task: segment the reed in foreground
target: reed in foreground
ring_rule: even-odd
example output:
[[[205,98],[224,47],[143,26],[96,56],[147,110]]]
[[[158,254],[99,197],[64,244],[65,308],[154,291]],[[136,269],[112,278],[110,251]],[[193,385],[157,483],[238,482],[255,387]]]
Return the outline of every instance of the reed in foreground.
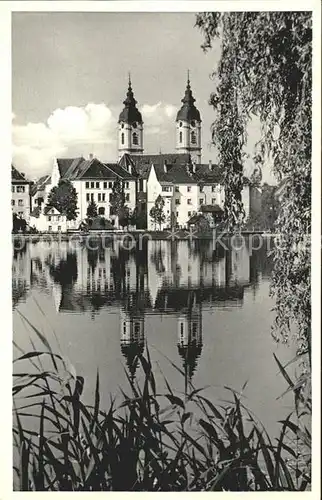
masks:
[[[13,388],[14,402],[14,425],[13,429],[17,460],[15,467],[16,489],[24,491],[288,491],[309,489],[311,484],[310,457],[311,434],[301,420],[309,410],[310,400],[305,401],[300,414],[299,407],[282,421],[279,438],[272,441],[263,427],[243,404],[240,395],[230,389],[231,401],[216,405],[203,396],[203,389],[188,388],[184,396],[175,394],[165,378],[166,391],[158,393],[148,349],[145,356],[139,356],[138,361],[144,374],[142,382],[134,382],[128,374],[129,393],[122,391],[122,402],[118,405],[112,398],[108,410],[103,409],[100,400],[101,391],[98,373],[93,405],[85,405],[82,399],[84,380],[69,369],[62,355],[54,353],[46,340],[42,338],[46,349],[21,354],[15,361],[15,366],[30,364],[30,370],[15,373]],[[44,370],[44,359],[48,368]]]

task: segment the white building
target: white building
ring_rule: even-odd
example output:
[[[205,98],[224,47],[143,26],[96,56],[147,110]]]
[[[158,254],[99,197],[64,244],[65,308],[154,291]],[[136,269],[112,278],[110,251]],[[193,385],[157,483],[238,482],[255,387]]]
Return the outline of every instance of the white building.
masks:
[[[67,220],[66,215],[60,213],[55,207],[43,206],[41,207],[37,207],[31,212],[29,221],[29,225],[36,228],[40,232],[58,233],[67,231]]]
[[[158,224],[150,217],[150,212],[159,196],[163,199],[165,220],[160,230],[170,226],[185,227],[192,216],[205,211],[222,213],[225,200],[225,192],[218,166],[210,164],[202,164],[201,131],[201,120],[200,113],[195,104],[188,75],[187,84],[181,107],[177,113],[174,129],[176,141],[176,153],[168,154],[148,155],[144,154],[144,126],[141,113],[138,109],[130,79],[123,109],[118,118],[118,163],[105,163],[92,156],[87,160],[82,157],[65,159],[61,158],[55,160],[51,174],[40,179],[32,189],[32,208],[46,203],[51,189],[61,180],[69,180],[76,190],[78,197],[78,215],[75,223],[68,223],[68,227],[78,228],[81,221],[86,218],[88,204],[93,200],[97,205],[99,215],[111,220],[110,199],[114,182],[119,179],[124,187],[125,203],[132,212],[136,208],[143,221],[142,228],[146,227],[150,230],[159,229]],[[253,210],[260,211],[260,191],[246,177],[242,195],[246,218]]]

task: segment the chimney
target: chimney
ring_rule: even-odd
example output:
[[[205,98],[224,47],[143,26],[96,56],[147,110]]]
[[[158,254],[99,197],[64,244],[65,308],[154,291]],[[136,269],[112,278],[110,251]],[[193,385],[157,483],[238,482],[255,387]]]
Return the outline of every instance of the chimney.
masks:
[[[89,156],[89,160],[91,161],[94,157],[93,153],[90,153]]]
[[[211,172],[212,168],[212,160],[209,160],[209,169]]]

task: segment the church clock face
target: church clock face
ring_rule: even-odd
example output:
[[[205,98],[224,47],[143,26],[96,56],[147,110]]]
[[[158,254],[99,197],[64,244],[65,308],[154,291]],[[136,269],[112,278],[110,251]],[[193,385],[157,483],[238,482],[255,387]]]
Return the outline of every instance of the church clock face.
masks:
[[[134,122],[132,126],[134,126],[132,127],[136,129],[137,128],[137,124]]]
[[[193,121],[195,120],[191,121],[191,126],[194,127],[195,127],[195,121]]]

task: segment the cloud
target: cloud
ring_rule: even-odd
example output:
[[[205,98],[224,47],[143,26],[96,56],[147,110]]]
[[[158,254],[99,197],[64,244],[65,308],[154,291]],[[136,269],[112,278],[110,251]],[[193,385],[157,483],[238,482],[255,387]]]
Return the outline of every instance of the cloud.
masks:
[[[144,104],[139,111],[141,111],[144,123],[144,130],[146,135],[163,135],[169,133],[173,129],[174,131],[174,119],[177,108],[170,104],[166,104],[161,102],[161,101],[153,105]]]
[[[59,108],[53,111],[45,123],[28,123],[22,126],[16,123],[16,115],[12,113],[13,162],[18,169],[24,172],[29,178],[34,179],[51,171],[53,159],[59,157],[88,156],[91,152],[104,161],[117,161],[117,121],[118,113],[116,109],[107,107],[104,103],[97,104],[89,102],[85,107],[68,106],[63,109]],[[144,124],[144,135],[151,136],[160,135],[170,134],[174,126],[174,118],[176,109],[173,105],[160,102],[150,105],[145,103],[141,108]]]

